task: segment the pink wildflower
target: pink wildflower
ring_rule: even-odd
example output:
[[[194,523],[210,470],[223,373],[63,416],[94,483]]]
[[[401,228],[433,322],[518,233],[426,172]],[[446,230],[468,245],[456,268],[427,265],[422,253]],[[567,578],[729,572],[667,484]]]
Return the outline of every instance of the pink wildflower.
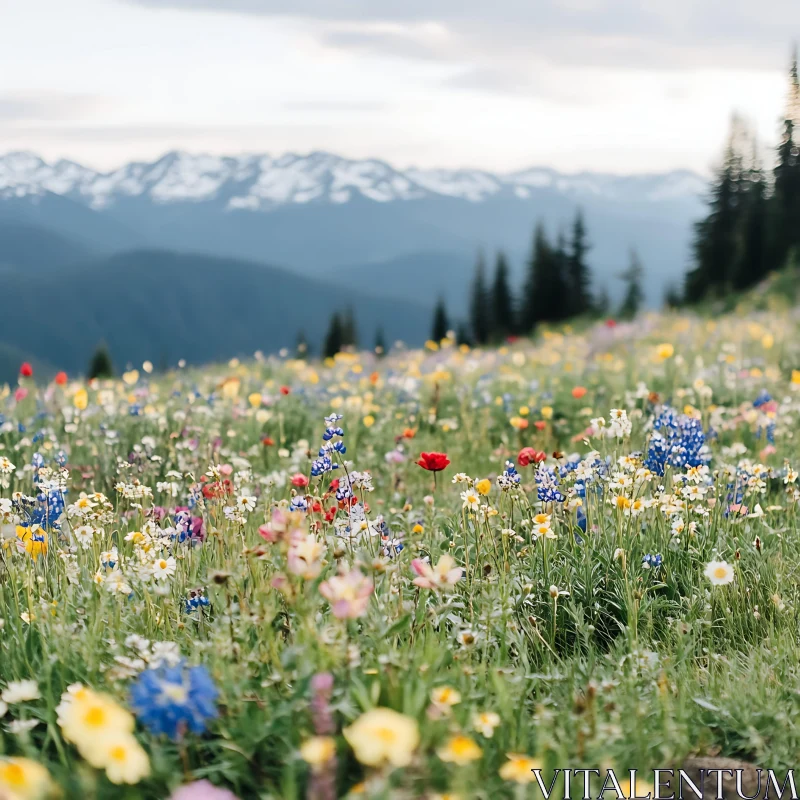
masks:
[[[411,563],[412,568],[418,576],[412,583],[420,587],[435,590],[449,591],[462,578],[462,568],[457,566],[455,561],[450,555],[446,554],[441,556],[435,567],[428,562],[421,559],[414,559]]]
[[[374,587],[370,579],[357,569],[352,569],[348,572],[333,576],[321,584],[319,590],[323,597],[329,601],[334,616],[340,619],[352,619],[360,617],[366,612],[370,595],[372,594]]]

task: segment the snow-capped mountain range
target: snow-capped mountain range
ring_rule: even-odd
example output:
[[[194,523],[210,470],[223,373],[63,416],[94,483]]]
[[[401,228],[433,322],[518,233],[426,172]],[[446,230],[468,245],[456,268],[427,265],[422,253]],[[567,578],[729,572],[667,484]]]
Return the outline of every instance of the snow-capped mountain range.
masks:
[[[327,203],[341,205],[358,198],[384,203],[432,198],[453,198],[475,203],[502,196],[526,200],[539,191],[551,192],[580,201],[584,198],[627,204],[677,202],[697,199],[706,190],[706,181],[695,173],[680,170],[661,174],[622,176],[595,173],[563,174],[549,168],[533,168],[505,174],[469,169],[396,169],[380,159],[352,160],[328,153],[226,156],[172,152],[151,163],[132,162],[106,174],[65,159],[49,163],[30,152],[12,152],[0,157],[0,198],[33,198],[48,193],[64,196],[98,210],[111,209],[124,198],[145,198],[157,205],[212,202],[226,210],[268,211],[283,206]]]

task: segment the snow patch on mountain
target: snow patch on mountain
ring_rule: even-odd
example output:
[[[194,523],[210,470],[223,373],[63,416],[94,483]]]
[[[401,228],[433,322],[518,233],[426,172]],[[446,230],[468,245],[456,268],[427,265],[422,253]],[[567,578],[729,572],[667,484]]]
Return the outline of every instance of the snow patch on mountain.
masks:
[[[306,155],[286,154],[276,158],[266,155],[221,156],[172,152],[151,163],[132,162],[105,174],[64,159],[51,164],[32,153],[12,152],[0,157],[0,197],[36,196],[49,192],[75,199],[97,209],[109,207],[124,199],[141,197],[155,204],[218,202],[227,210],[265,211],[288,204],[347,203],[358,197],[381,203],[415,200],[435,195],[480,203],[503,192],[524,202],[535,192],[548,190],[576,197],[604,197],[625,202],[666,202],[699,197],[707,187],[702,177],[688,171],[677,171],[659,175],[614,176],[589,173],[566,175],[542,167],[501,175],[478,170],[417,169],[399,170],[377,159],[351,160],[320,151]]]

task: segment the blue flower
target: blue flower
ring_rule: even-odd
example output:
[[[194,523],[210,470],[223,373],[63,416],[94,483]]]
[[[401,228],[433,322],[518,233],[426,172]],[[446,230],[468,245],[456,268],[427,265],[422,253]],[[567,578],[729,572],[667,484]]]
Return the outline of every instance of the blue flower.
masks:
[[[131,704],[139,720],[154,734],[165,734],[174,740],[179,739],[187,730],[199,734],[205,731],[208,720],[217,717],[216,699],[219,693],[206,667],[202,666],[188,667],[183,662],[173,667],[164,665],[143,671],[131,689]]]
[[[663,476],[668,466],[680,469],[708,464],[709,458],[705,435],[700,421],[689,416],[677,414],[671,407],[665,406],[652,424],[654,431],[651,437],[647,454],[644,464],[647,469],[659,476]]]
[[[535,474],[535,479],[537,486],[537,491],[538,499],[543,502],[563,502],[566,498],[558,489],[558,478],[554,469],[541,463]]]
[[[292,499],[290,505],[290,510],[292,511],[307,512],[308,508],[308,502],[303,496],[297,496]]]
[[[663,558],[660,554],[652,555],[654,554],[644,554],[642,561],[642,566],[645,568],[653,568],[655,569],[661,566]]]

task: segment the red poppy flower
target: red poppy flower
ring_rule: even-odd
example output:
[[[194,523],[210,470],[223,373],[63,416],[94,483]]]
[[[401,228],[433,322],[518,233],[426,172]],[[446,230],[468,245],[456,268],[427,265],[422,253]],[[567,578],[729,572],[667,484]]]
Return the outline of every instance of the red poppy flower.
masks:
[[[284,385],[280,387],[280,393],[283,395],[289,395],[291,390],[290,387]]]
[[[67,372],[61,371],[56,374],[54,380],[57,385],[62,386],[66,384],[68,379]]]
[[[614,328],[617,324],[616,320],[610,318],[608,319],[607,319],[605,323],[606,327],[610,328]]]
[[[518,464],[523,467],[531,464],[543,462],[547,457],[545,452],[536,450],[532,447],[523,447],[518,454]]]
[[[451,462],[446,454],[433,452],[427,453],[423,452],[415,463],[427,471],[436,472],[444,470]]]
[[[262,438],[261,442],[263,446],[268,447],[272,446],[276,443],[274,441],[270,436],[266,436]]]
[[[330,491],[335,492],[339,487],[339,480],[340,479],[336,478],[331,481],[330,486]]]
[[[31,364],[27,362],[23,362],[20,368],[20,375],[24,377],[32,377],[33,371]]]
[[[301,473],[297,473],[291,477],[291,484],[296,487],[304,487],[308,486],[309,482],[308,477]]]
[[[538,420],[534,422],[534,426],[535,426],[537,430],[541,431],[545,429],[546,427],[546,421],[542,420]]]
[[[579,399],[585,396],[587,392],[586,388],[582,386],[575,386],[572,390],[572,395],[574,399]]]

